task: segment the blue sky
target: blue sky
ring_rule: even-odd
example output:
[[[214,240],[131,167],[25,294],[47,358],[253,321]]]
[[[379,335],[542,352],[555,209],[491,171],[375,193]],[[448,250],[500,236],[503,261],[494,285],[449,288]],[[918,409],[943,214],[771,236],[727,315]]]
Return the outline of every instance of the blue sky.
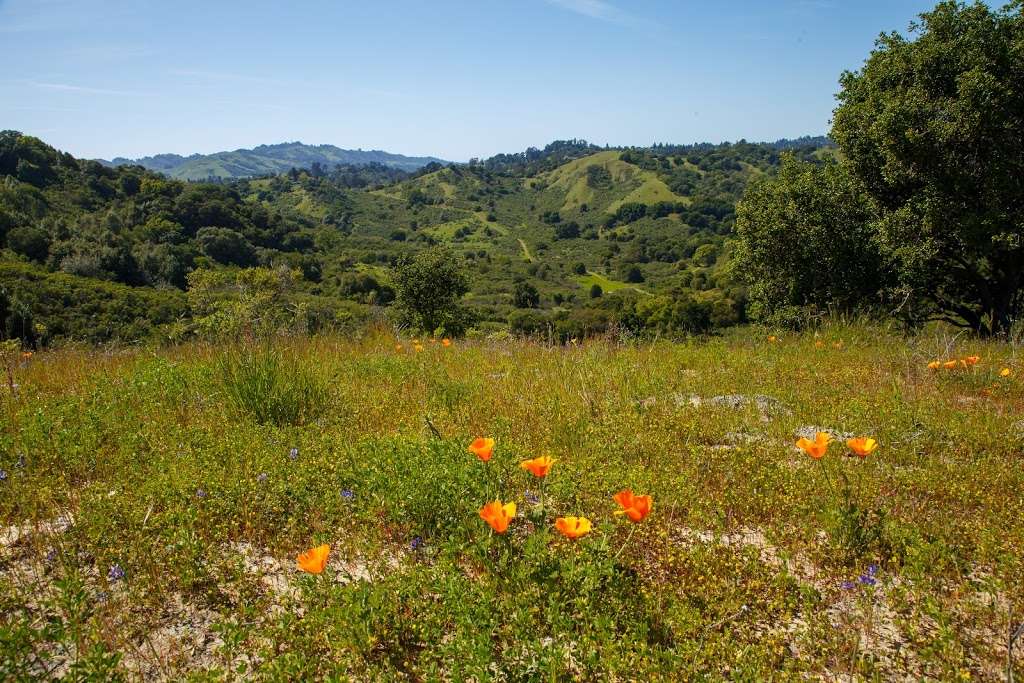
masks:
[[[599,144],[775,139],[827,132],[840,72],[861,65],[880,31],[905,30],[911,20],[934,5],[934,0],[315,0],[295,2],[0,0],[0,128],[21,130],[81,157],[139,156],[163,152],[202,153],[293,140],[463,160],[542,145],[555,139],[582,137]]]

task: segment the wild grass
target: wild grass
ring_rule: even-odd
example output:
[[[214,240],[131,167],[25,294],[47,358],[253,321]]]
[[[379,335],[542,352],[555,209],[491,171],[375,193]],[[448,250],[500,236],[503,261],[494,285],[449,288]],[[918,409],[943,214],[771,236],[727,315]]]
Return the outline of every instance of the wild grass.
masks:
[[[298,425],[318,416],[326,400],[326,392],[320,380],[308,369],[290,357],[284,357],[274,349],[267,347],[239,347],[228,349],[218,357],[217,368],[227,402],[239,413],[247,414],[260,424]]]
[[[1006,675],[1011,614],[1024,615],[1024,441],[1022,368],[1015,346],[928,334],[907,339],[877,327],[839,326],[769,342],[766,330],[746,329],[705,341],[627,345],[601,340],[567,348],[499,340],[414,345],[379,331],[356,338],[282,339],[259,351],[195,345],[159,351],[53,351],[14,364],[15,394],[3,390],[0,452],[0,678],[76,678],[429,680],[962,679],[1001,680]],[[866,459],[849,456],[840,442],[816,463],[793,446],[807,428],[877,437],[882,446]],[[654,512],[636,526],[614,515],[613,494],[626,487],[654,496]],[[520,513],[505,536],[492,533],[477,511],[494,498],[518,503]],[[295,555],[322,542],[333,546],[328,569],[319,577],[298,572]],[[585,514],[596,528],[574,542],[553,530],[554,517]],[[556,459],[539,504],[539,482],[517,463],[545,453]],[[929,360],[977,354],[980,364],[946,373],[927,370]],[[465,450],[476,435],[496,439],[495,455],[486,465]]]

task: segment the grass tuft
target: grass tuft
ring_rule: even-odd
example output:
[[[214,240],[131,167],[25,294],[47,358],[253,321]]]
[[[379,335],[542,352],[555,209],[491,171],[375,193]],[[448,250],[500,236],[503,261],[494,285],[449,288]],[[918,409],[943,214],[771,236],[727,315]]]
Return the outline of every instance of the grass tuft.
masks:
[[[217,368],[225,394],[231,406],[240,413],[247,414],[258,423],[282,426],[307,424],[321,414],[327,400],[327,392],[323,384],[309,370],[293,360],[285,359],[278,350],[268,347],[239,347],[227,350],[218,357]]]

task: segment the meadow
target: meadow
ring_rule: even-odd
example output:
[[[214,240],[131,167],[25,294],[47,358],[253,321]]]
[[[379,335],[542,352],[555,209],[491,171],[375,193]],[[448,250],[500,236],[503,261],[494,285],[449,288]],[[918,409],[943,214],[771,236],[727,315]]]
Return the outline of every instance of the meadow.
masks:
[[[995,680],[1024,675],[1024,643],[1009,650],[1012,627],[1024,619],[1024,367],[1015,344],[977,341],[935,329],[910,337],[883,327],[833,324],[801,335],[738,327],[717,338],[677,343],[605,339],[554,347],[499,335],[449,344],[374,329],[353,337],[281,338],[270,343],[11,353],[0,398],[0,679],[333,680]],[[653,509],[637,523],[612,498],[624,489],[652,496]],[[480,518],[483,505],[515,502],[516,515],[501,535]],[[300,570],[297,555],[325,543],[331,548],[322,574]],[[555,519],[586,516],[593,529],[575,540],[558,532]],[[835,437],[822,458],[812,458],[794,444],[821,432]],[[876,438],[879,448],[863,458],[849,452],[847,438]],[[555,460],[546,476],[538,478],[519,463],[546,454]],[[495,439],[487,462],[467,449],[478,436]]]

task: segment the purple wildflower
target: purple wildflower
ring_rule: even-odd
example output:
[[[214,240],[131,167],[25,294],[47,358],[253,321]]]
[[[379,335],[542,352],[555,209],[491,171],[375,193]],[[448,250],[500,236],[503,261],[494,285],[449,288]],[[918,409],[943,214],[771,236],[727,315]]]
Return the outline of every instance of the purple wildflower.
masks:
[[[116,563],[111,565],[108,571],[107,577],[109,582],[113,582],[121,580],[125,578],[125,571]]]
[[[872,586],[876,585],[877,581],[874,577],[867,574],[863,574],[857,579],[861,584],[866,585]]]
[[[293,461],[297,460],[299,456],[299,451],[298,447],[292,447],[289,452],[289,458]]]
[[[266,481],[268,477],[267,473],[263,472],[256,477],[257,482],[262,483]]]
[[[345,489],[341,491],[341,497],[347,500],[352,500],[355,496],[354,492],[349,489]]]
[[[7,477],[7,473],[4,469],[0,469],[0,482],[6,481]]]
[[[46,560],[48,563],[52,563],[56,560],[57,552],[56,548],[51,548],[48,552],[46,556]]]
[[[854,582],[848,580],[841,582],[841,588],[844,590],[852,590],[857,586]]]
[[[196,490],[196,497],[201,498],[199,499],[205,498],[207,494],[206,493],[203,489],[200,488]]]
[[[410,545],[411,551],[417,551],[422,547],[423,543],[422,538],[417,536],[412,539]]]
[[[875,576],[878,570],[878,564],[870,564],[867,570],[867,575],[873,577]]]
[[[528,490],[524,492],[524,497],[526,501],[532,504],[536,504],[540,501],[536,494],[532,493],[532,492]]]

